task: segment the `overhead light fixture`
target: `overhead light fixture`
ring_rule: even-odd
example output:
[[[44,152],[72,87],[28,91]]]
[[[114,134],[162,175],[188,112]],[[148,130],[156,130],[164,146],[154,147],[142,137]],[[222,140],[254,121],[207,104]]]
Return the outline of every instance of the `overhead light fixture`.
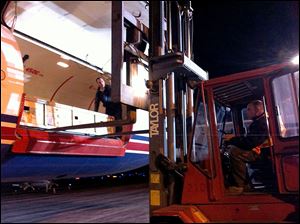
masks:
[[[59,61],[58,63],[57,61],[57,65],[61,66],[61,67],[65,68],[69,67],[69,65],[63,62]]]
[[[298,64],[299,66],[299,55],[298,55],[294,57],[291,61],[293,64]]]

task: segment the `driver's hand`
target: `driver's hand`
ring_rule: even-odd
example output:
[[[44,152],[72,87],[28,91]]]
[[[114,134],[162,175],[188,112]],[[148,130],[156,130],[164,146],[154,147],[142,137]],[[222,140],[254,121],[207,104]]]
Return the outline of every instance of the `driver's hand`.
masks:
[[[232,134],[226,134],[224,135],[223,136],[223,140],[224,142],[228,141],[235,136]]]

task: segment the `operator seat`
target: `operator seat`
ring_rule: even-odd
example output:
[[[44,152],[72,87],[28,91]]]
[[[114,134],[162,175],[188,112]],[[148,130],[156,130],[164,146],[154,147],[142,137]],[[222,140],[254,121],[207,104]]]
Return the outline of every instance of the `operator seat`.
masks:
[[[257,160],[246,164],[247,166],[247,171],[249,184],[252,189],[268,189],[274,186],[274,175],[272,165],[271,153],[270,151],[273,144],[272,140],[269,136],[269,139],[266,139],[264,143],[252,150],[257,151],[259,151],[260,156]]]

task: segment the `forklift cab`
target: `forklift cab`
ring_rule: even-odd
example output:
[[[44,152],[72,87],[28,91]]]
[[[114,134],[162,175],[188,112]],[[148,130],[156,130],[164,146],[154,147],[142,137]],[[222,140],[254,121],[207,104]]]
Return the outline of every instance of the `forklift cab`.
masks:
[[[279,214],[270,214],[271,220],[283,220],[282,215],[290,209],[288,205],[292,200],[296,200],[299,189],[299,95],[299,74],[298,67],[285,64],[272,66],[210,80],[202,82],[198,89],[198,95],[195,105],[195,120],[190,141],[188,154],[189,158],[185,175],[181,203],[202,205],[201,210],[206,217],[214,217],[220,220],[232,220],[236,212],[229,211],[232,206],[224,204],[245,204],[254,202],[261,205],[261,212],[269,212],[265,203],[273,203],[277,198],[286,197],[284,201],[288,204],[279,204],[283,212]],[[269,132],[269,138],[266,143],[261,146],[260,158],[252,164],[247,164],[249,184],[252,188],[250,192],[234,195],[227,193],[226,188],[228,184],[228,158],[224,149],[224,139],[229,136],[241,136],[247,133],[247,128],[252,121],[246,115],[246,108],[248,103],[253,100],[263,100]],[[211,205],[218,203],[223,205],[229,210],[218,215],[212,214]],[[239,220],[247,219],[239,214]]]
[[[262,68],[201,82],[196,90],[197,97],[194,103],[195,118],[189,141],[187,166],[182,176],[182,192],[180,201],[153,211],[150,221],[157,222],[171,222],[175,221],[190,222],[260,222],[298,221],[299,167],[299,67],[286,63]],[[232,194],[226,191],[228,180],[228,159],[224,149],[224,139],[228,136],[241,136],[246,134],[248,127],[252,121],[246,116],[245,108],[251,100],[259,100],[263,101],[269,135],[266,143],[262,144],[260,157],[257,161],[247,164],[249,185],[253,188],[250,192],[244,192],[240,194]]]

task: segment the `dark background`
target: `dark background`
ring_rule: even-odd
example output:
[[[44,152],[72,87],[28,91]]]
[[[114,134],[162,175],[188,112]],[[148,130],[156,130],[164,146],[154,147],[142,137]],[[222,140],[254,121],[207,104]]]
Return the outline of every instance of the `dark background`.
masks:
[[[194,52],[194,60],[198,65],[209,73],[209,77],[213,78],[241,71],[252,69],[286,61],[299,53],[299,1],[206,1],[192,0],[193,15],[194,21],[194,42],[193,46]],[[4,5],[5,1],[1,1],[1,9]]]
[[[194,61],[203,69],[209,72],[209,79],[229,74],[252,69],[286,61],[299,53],[299,1],[246,1],[202,2],[193,0],[192,3],[194,23]]]

